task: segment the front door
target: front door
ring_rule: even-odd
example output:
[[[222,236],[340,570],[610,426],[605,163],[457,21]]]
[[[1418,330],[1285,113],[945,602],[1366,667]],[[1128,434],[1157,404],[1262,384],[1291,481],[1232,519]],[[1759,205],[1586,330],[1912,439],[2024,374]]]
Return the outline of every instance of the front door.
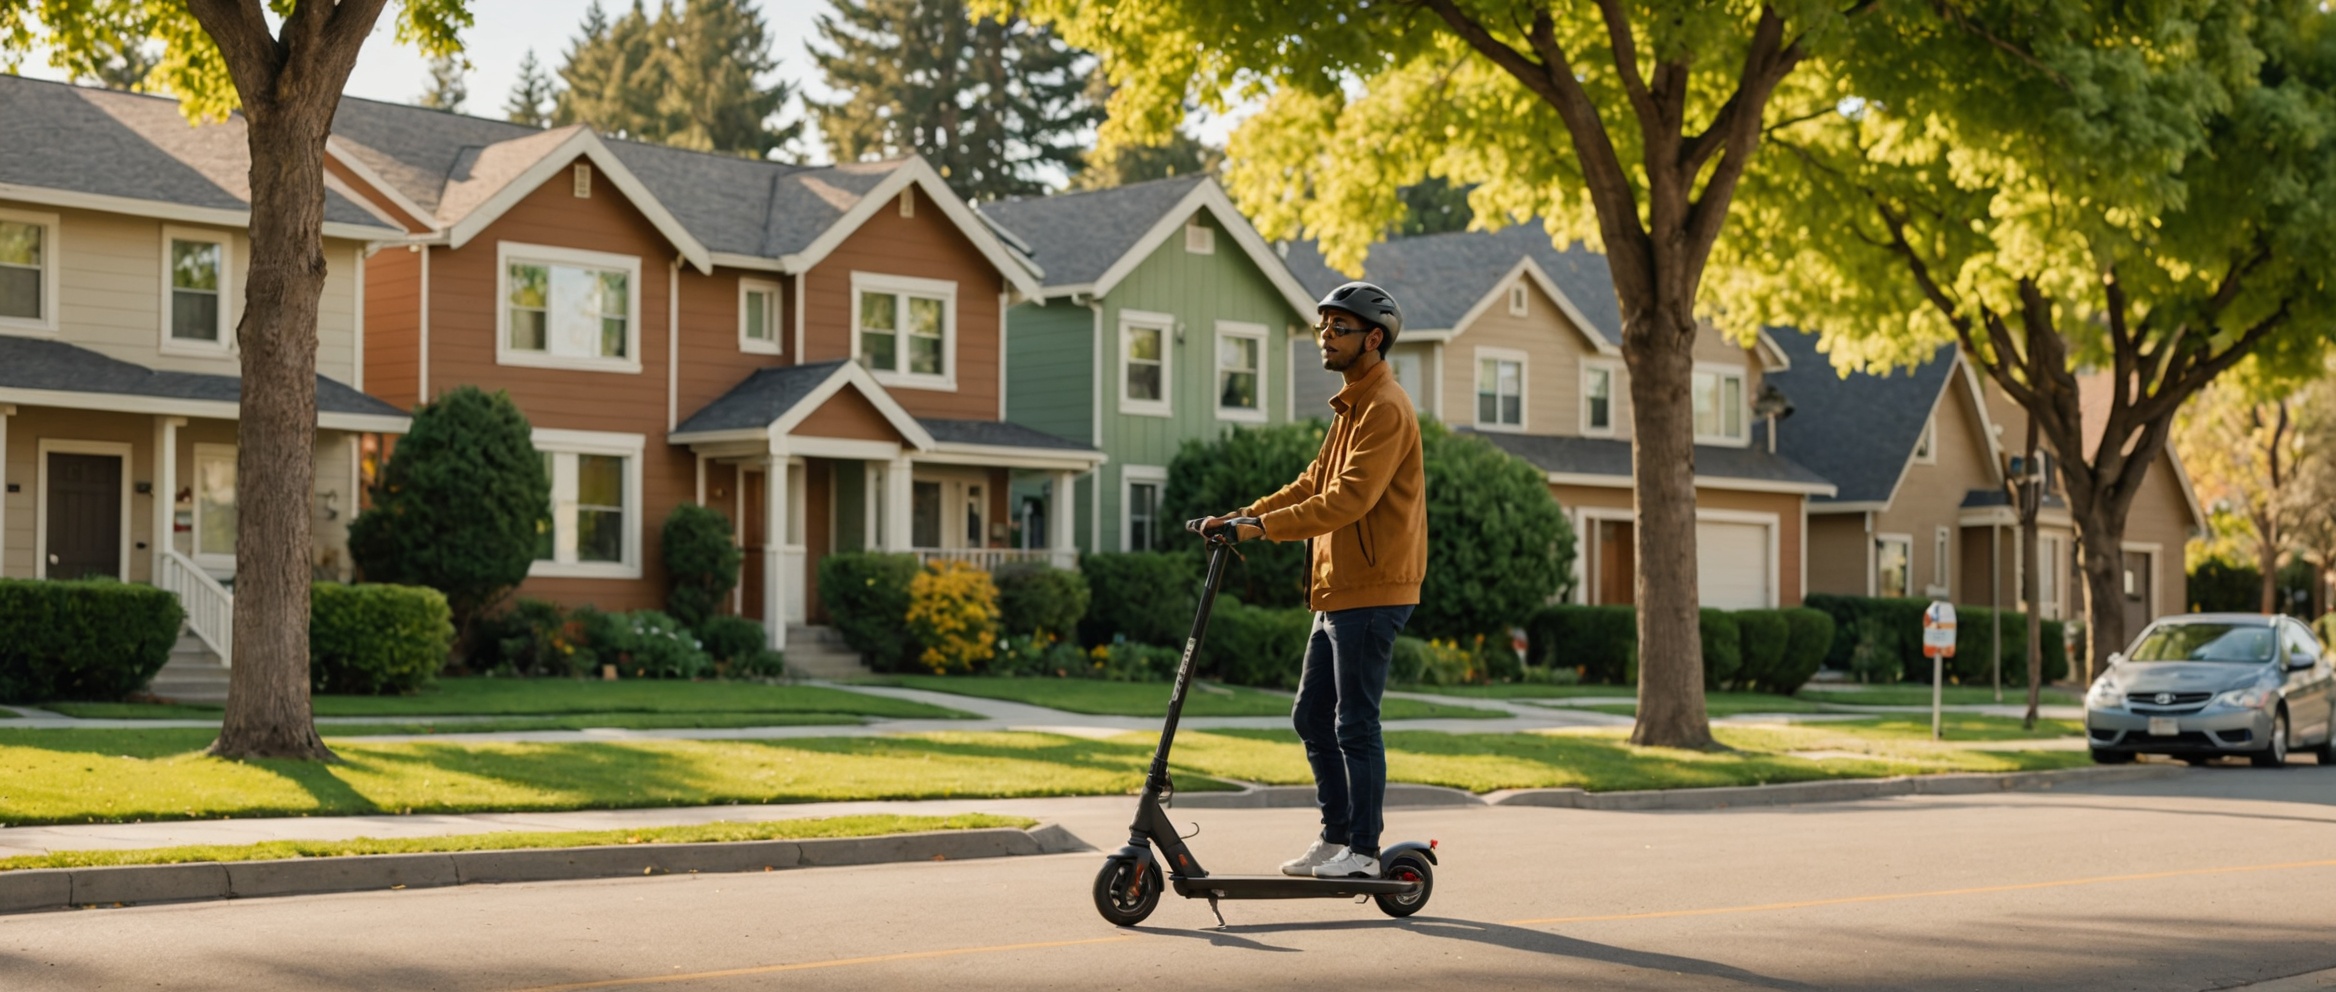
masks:
[[[740,544],[744,552],[741,573],[741,595],[742,615],[761,621],[765,615],[764,576],[766,567],[765,548],[767,529],[763,502],[765,474],[759,471],[747,471],[741,467],[739,474],[740,505],[744,508],[739,523]]]
[[[1629,605],[1634,603],[1635,555],[1633,522],[1626,520],[1600,520],[1596,522],[1597,546],[1596,604]]]
[[[45,503],[45,576],[52,579],[79,579],[95,577],[122,579],[123,459],[117,455],[52,452],[47,455]]]
[[[2127,636],[2138,634],[2152,619],[2152,592],[2153,554],[2141,551],[2125,551],[2123,555],[2123,574],[2121,579]]]

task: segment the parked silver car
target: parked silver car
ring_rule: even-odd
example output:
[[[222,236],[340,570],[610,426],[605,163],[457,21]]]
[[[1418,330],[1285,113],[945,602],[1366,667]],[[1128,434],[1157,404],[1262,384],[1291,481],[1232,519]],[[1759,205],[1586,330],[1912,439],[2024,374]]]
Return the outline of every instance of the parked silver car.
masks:
[[[2291,618],[2243,614],[2195,614],[2164,617],[2147,627],[2124,654],[2111,654],[2109,669],[2092,685],[2086,699],[2086,721],[2093,760],[2105,764],[2130,763],[2138,753],[2169,754],[2196,765],[2217,757],[2245,754],[2259,767],[2282,767],[2292,748],[2311,750],[2322,765],[2336,765],[2336,673],[2332,673],[2329,653],[2307,627]]]

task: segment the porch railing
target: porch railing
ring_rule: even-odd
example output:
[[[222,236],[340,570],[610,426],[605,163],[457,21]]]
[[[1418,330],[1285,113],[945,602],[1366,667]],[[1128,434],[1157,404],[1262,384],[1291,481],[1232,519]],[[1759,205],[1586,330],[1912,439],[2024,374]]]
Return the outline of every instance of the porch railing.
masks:
[[[1065,550],[993,548],[973,549],[949,549],[919,548],[914,550],[921,563],[929,564],[936,561],[946,560],[962,562],[984,571],[994,571],[1006,564],[1018,562],[1032,562],[1047,563],[1059,568],[1076,568],[1077,552]]]
[[[233,594],[185,555],[172,548],[157,555],[155,584],[178,597],[186,613],[188,627],[227,667],[232,665]]]

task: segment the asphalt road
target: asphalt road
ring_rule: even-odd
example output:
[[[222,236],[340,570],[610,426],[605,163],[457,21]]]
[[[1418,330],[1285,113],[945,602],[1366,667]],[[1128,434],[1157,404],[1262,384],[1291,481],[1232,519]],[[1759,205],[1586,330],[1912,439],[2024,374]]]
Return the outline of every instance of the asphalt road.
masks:
[[[1388,837],[1435,837],[1444,859],[1432,905],[1408,922],[1385,919],[1373,906],[1329,901],[1228,903],[1222,932],[1203,903],[1170,898],[1143,928],[1119,931],[1099,921],[1088,902],[1096,855],[336,895],[0,917],[0,989],[472,990],[567,989],[1384,989],[2222,989],[2336,969],[2336,771],[2306,764],[2279,772],[2220,766],[2161,780],[2077,791],[1695,812],[1628,813],[1493,807],[1394,811]],[[1193,847],[1217,871],[1264,871],[1307,841],[1309,810],[1189,810],[1176,815],[1203,828]],[[1127,813],[1124,799],[983,804],[1057,819],[1094,844],[1115,847]],[[2278,982],[2269,989],[2336,987],[2335,974]]]

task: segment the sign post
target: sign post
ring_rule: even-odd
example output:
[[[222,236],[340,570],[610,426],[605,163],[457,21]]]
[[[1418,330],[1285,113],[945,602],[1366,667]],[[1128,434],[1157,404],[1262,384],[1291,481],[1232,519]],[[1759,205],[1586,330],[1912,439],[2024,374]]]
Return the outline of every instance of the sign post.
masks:
[[[1943,600],[1931,604],[1924,613],[1922,642],[1924,654],[1933,660],[1933,702],[1932,725],[1934,741],[1942,739],[1943,659],[1955,655],[1957,622],[1954,606]]]

